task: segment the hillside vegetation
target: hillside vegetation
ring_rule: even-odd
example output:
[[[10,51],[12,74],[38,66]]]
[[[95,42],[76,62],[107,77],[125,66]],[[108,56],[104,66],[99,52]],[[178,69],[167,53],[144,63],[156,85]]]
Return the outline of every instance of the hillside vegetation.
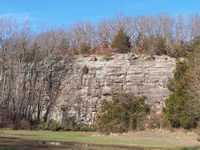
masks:
[[[65,29],[61,28],[50,29],[42,32],[33,32],[27,23],[19,24],[8,18],[0,18],[0,103],[6,110],[7,124],[1,124],[5,127],[11,127],[17,129],[48,129],[59,130],[66,129],[54,120],[50,120],[49,116],[61,90],[61,84],[72,64],[74,55],[81,55],[86,56],[94,54],[103,55],[107,58],[114,53],[133,53],[139,55],[147,54],[152,56],[155,55],[166,55],[177,58],[177,68],[174,78],[169,85],[169,89],[173,92],[166,102],[166,108],[164,108],[164,115],[159,118],[155,118],[155,122],[160,125],[156,127],[173,127],[178,128],[182,127],[188,129],[198,127],[200,116],[199,108],[200,104],[199,100],[200,96],[199,77],[200,73],[199,66],[200,61],[199,57],[200,53],[200,31],[199,27],[200,23],[200,16],[192,16],[189,22],[187,17],[179,17],[175,18],[164,15],[159,16],[151,17],[146,16],[142,17],[127,17],[123,16],[117,17],[111,20],[104,20],[98,24],[82,23],[73,25],[73,27]],[[126,93],[119,93],[126,96],[113,98],[111,103],[104,104],[99,120],[98,125],[91,129],[94,130],[99,127],[103,130],[110,129],[108,132],[126,132],[133,129],[138,129],[137,121],[140,116],[146,117],[147,113],[145,104],[134,101],[142,98],[133,96],[128,98]],[[91,130],[87,126],[83,128],[79,123],[78,127],[75,122],[71,122],[75,127],[70,130]],[[114,115],[111,113],[125,112],[124,116],[120,115]],[[115,127],[116,131],[111,130],[118,122],[121,126]],[[104,111],[104,108],[112,111]],[[69,121],[65,123],[69,126]],[[102,128],[102,123],[106,126]]]

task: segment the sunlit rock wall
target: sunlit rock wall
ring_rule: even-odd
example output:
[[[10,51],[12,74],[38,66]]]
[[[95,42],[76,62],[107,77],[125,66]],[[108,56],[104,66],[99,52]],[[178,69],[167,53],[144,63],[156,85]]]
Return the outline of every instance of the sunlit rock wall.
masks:
[[[86,57],[80,56],[77,57],[71,69],[66,76],[66,78],[62,85],[62,90],[52,115],[52,118],[61,121],[65,118],[69,116],[75,116],[78,121],[86,123],[93,123],[95,115],[102,100],[111,98],[112,93],[127,92],[127,93],[131,92],[139,96],[144,96],[147,98],[147,102],[153,109],[157,111],[161,111],[165,100],[169,93],[167,86],[169,79],[173,77],[173,72],[176,66],[176,62],[174,58],[171,58],[167,56],[136,56],[132,54],[116,54],[111,57],[95,56]]]

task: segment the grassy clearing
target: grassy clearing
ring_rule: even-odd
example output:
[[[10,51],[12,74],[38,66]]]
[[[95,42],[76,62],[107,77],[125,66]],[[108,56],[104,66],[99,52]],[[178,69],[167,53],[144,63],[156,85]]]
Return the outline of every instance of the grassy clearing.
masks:
[[[32,140],[53,141],[72,142],[76,142],[92,144],[113,145],[134,146],[148,148],[172,148],[193,147],[200,146],[200,143],[195,139],[197,139],[197,135],[192,132],[184,132],[180,131],[172,132],[162,130],[146,131],[136,132],[127,134],[119,135],[111,135],[107,136],[98,134],[99,133],[83,132],[63,132],[41,131],[34,131],[14,130],[0,130],[0,137],[18,138],[24,140]]]

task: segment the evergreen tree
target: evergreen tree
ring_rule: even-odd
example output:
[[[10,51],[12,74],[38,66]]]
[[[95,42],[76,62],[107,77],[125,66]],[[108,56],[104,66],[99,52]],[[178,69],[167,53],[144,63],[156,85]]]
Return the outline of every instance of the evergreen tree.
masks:
[[[149,106],[145,103],[145,97],[135,97],[133,94],[129,93],[117,93],[114,95],[112,95],[112,99],[111,101],[105,100],[102,104],[101,108],[98,113],[97,115],[96,126],[99,131],[106,133],[115,132],[113,133],[122,132],[126,132],[141,128],[143,128],[144,122],[143,122],[146,116],[150,111],[150,110]]]
[[[123,28],[121,28],[118,32],[114,38],[114,40],[112,42],[112,48],[116,48],[118,52],[122,53],[126,53],[130,51],[131,45],[130,41],[130,37],[125,33]]]
[[[165,114],[167,118],[170,122],[173,128],[174,127],[182,127],[187,129],[191,128],[196,127],[198,123],[200,120],[200,84],[200,52],[199,47],[200,49],[200,40],[198,39],[199,40],[195,40],[191,47],[193,51],[185,57],[185,61],[181,61],[177,64],[177,68],[174,76],[174,80],[172,80],[169,89],[173,92],[167,100],[166,103]]]

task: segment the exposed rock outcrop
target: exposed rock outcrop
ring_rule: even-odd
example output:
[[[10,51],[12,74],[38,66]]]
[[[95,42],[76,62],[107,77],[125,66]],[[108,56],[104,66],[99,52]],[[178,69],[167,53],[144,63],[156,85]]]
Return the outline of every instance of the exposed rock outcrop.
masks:
[[[176,66],[176,60],[167,56],[142,56],[138,57],[132,54],[116,54],[111,57],[100,57],[95,56],[85,57],[78,56],[74,62],[72,69],[66,76],[66,78],[62,85],[62,91],[58,99],[57,106],[56,104],[55,109],[51,117],[61,122],[65,117],[75,115],[77,120],[82,122],[89,123],[93,123],[94,117],[100,104],[103,99],[109,99],[113,93],[124,92],[130,92],[135,94],[135,95],[147,97],[147,103],[153,107],[156,111],[160,111],[164,105],[164,101],[169,94],[167,86],[169,79],[173,77],[173,71]]]

